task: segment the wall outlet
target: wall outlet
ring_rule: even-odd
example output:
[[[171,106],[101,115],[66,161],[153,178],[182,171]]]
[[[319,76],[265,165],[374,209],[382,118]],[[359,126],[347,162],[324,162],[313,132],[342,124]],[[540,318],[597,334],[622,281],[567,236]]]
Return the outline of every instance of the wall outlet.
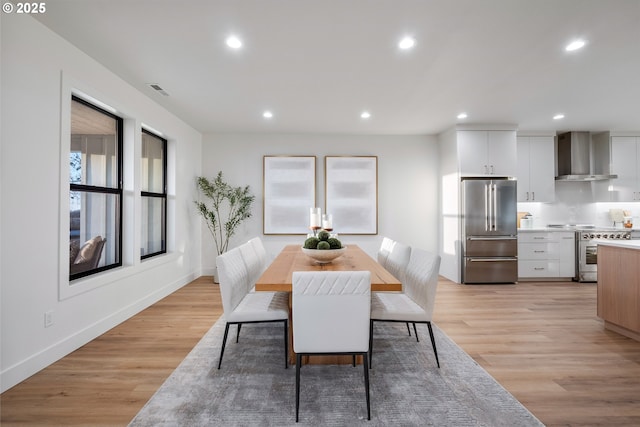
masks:
[[[46,311],[44,315],[44,324],[45,328],[47,328],[53,325],[53,311]]]

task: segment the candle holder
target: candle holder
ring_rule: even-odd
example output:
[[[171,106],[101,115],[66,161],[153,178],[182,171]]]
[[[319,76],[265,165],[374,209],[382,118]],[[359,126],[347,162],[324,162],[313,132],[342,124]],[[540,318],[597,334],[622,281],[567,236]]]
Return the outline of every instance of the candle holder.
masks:
[[[323,214],[322,217],[322,229],[327,230],[325,231],[332,232],[333,230],[333,218],[332,214]]]
[[[309,227],[312,231],[314,236],[316,236],[317,232],[317,231],[321,229],[321,219],[322,217],[321,212],[321,208],[313,207],[311,208],[310,209],[310,223]]]

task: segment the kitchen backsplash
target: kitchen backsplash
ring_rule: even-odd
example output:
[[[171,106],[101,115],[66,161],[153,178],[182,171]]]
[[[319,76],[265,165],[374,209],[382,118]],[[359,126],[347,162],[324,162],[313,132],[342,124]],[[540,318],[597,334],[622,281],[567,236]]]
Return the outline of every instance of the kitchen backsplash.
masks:
[[[634,203],[592,202],[593,198],[591,191],[591,185],[587,182],[556,182],[556,200],[552,203],[518,203],[517,210],[531,213],[533,220],[533,227],[541,227],[551,224],[592,224],[609,227],[613,226],[609,213],[609,209],[620,209],[630,211],[633,218],[634,228],[640,228],[640,202]]]

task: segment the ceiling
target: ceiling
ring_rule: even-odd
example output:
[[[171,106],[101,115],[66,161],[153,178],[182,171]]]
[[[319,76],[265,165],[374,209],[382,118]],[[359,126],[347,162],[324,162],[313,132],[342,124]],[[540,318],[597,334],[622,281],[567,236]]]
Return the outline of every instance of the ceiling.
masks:
[[[34,17],[201,132],[260,132],[358,134],[436,134],[458,123],[514,123],[522,130],[640,130],[640,0],[323,0],[58,0],[47,3],[46,13]],[[232,33],[243,39],[243,48],[234,51],[225,46],[225,38]],[[401,51],[396,44],[407,33],[417,40],[411,51]],[[580,51],[566,52],[563,47],[577,37],[588,41]],[[164,96],[149,87],[149,82],[159,85],[170,96]],[[274,113],[271,119],[261,117],[266,108]],[[368,120],[359,116],[364,109],[372,114]],[[551,118],[560,112],[566,116],[561,121]],[[462,111],[468,114],[467,119],[456,119]]]

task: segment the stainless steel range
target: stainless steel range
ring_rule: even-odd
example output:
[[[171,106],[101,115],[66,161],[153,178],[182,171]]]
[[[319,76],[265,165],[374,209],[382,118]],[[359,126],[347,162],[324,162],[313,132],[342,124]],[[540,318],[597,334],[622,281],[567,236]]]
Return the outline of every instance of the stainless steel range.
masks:
[[[577,269],[579,282],[597,282],[597,245],[596,241],[599,239],[613,239],[618,240],[631,239],[631,232],[629,231],[611,228],[595,228],[585,227],[583,228],[577,227],[576,235],[577,247]]]

